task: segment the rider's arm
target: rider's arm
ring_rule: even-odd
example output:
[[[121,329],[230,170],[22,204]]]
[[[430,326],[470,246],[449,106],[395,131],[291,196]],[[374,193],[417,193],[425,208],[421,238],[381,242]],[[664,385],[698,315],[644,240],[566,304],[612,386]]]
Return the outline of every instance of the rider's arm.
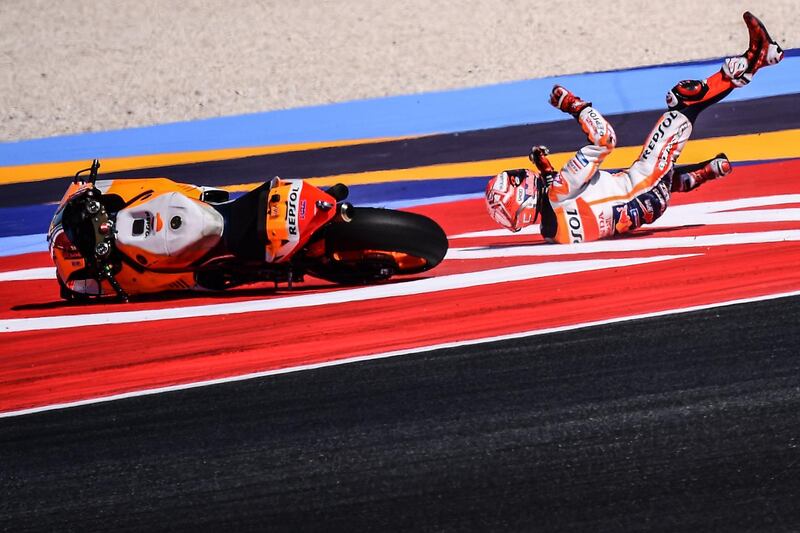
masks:
[[[583,147],[565,164],[554,180],[549,192],[549,199],[554,202],[560,202],[576,197],[582,190],[584,186],[595,174],[604,160],[615,148],[616,136],[612,127],[600,113],[589,105],[581,111],[578,117],[578,121],[590,144]]]

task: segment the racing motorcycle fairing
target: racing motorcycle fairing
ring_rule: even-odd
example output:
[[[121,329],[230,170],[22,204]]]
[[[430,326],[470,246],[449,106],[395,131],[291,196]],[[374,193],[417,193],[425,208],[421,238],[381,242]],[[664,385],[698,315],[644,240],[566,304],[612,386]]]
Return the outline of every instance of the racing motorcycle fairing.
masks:
[[[265,260],[271,263],[281,263],[287,261],[295,251],[305,245],[318,228],[330,221],[336,214],[334,197],[315,187],[309,186],[302,181],[290,181],[278,180],[270,189],[267,207],[266,225],[267,239]]]
[[[324,191],[304,181],[275,178],[234,200],[229,200],[227,191],[174,182],[165,178],[97,180],[98,160],[90,168],[78,173],[66,192],[51,223],[48,239],[62,295],[66,300],[111,295],[127,300],[129,295],[198,288],[220,290],[247,283],[301,281],[305,273],[339,283],[366,283],[384,280],[396,274],[423,272],[437,265],[447,252],[447,238],[439,226],[425,216],[382,209],[358,209],[343,201],[347,196],[347,188],[341,184]],[[90,171],[89,179],[81,179],[81,173]]]
[[[225,230],[223,236],[225,249],[241,260],[265,261],[273,264],[285,262],[291,258],[294,253],[305,245],[316,231],[336,215],[336,201],[333,196],[300,180],[284,180],[277,178],[260,186],[235,200],[213,206],[224,218]]]
[[[271,182],[263,183],[263,184],[234,200],[214,205],[215,210],[220,213],[224,221],[224,229],[222,237],[225,250],[240,260],[263,261],[266,245],[266,204]]]

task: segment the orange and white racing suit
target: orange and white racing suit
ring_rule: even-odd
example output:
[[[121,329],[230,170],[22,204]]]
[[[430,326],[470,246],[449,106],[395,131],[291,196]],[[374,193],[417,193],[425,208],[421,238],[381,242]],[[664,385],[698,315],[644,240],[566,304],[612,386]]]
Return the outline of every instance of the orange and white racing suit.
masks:
[[[611,125],[594,107],[588,106],[581,111],[577,118],[590,143],[579,149],[554,178],[548,192],[548,202],[544,202],[541,231],[547,241],[561,243],[575,243],[595,240],[630,231],[646,223],[651,223],[663,214],[669,202],[674,163],[680,154],[692,132],[692,122],[681,111],[669,110],[660,117],[647,139],[638,158],[629,169],[616,172],[600,171],[599,166],[615,147],[616,137]]]

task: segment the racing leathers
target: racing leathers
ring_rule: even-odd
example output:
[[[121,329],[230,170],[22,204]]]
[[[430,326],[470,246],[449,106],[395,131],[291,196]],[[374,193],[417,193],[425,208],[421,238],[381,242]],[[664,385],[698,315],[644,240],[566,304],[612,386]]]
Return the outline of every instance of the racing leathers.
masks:
[[[761,22],[748,11],[742,16],[749,31],[750,45],[743,55],[726,59],[720,70],[705,80],[682,80],[667,93],[667,110],[657,121],[635,162],[627,169],[615,172],[601,170],[600,166],[617,144],[613,128],[599,111],[564,88],[555,85],[550,97],[550,104],[576,118],[590,143],[578,150],[559,172],[554,171],[547,160],[545,147],[534,147],[530,157],[539,172],[522,169],[503,172],[490,180],[486,190],[486,205],[490,215],[499,225],[516,232],[533,223],[541,216],[541,233],[547,241],[559,243],[578,243],[622,234],[658,219],[668,207],[671,193],[691,191],[706,181],[728,174],[732,168],[724,154],[694,165],[675,167],[675,163],[689,138],[696,118],[707,107],[721,100],[736,88],[748,84],[760,68],[779,63],[784,56],[780,46],[772,40]]]
[[[616,172],[609,172],[598,168],[615,147],[616,138],[613,128],[600,112],[588,105],[577,115],[578,120],[590,143],[578,150],[553,179],[547,193],[547,201],[543,202],[541,231],[546,240],[559,243],[575,243],[600,239],[630,231],[661,216],[667,207],[673,190],[673,165],[691,135],[692,123],[682,112],[674,110],[668,111],[661,116],[649,136],[637,160],[630,168]]]

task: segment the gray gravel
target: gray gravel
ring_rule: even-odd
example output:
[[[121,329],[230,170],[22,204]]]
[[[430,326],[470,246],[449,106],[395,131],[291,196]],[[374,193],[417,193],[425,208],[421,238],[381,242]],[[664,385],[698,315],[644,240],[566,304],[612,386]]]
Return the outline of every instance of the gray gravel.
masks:
[[[785,47],[800,47],[800,11],[795,0],[776,0],[763,2],[675,0],[655,7],[652,2],[632,0],[602,4],[583,1],[545,2],[514,0],[449,1],[409,0],[394,3],[377,0],[321,1],[315,0],[232,1],[82,0],[1,0],[0,19],[0,141],[4,141],[119,128],[392,95],[471,86],[543,76],[706,58],[741,53],[748,42],[740,13],[749,8],[756,12]]]

